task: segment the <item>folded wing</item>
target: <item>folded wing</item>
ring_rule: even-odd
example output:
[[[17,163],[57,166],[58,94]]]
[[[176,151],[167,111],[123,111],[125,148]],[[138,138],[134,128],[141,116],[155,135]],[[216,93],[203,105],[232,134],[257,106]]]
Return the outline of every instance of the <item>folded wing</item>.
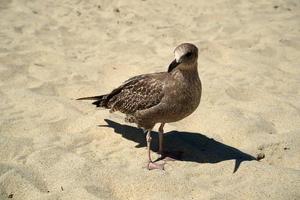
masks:
[[[104,107],[109,109],[113,112],[115,111],[119,111],[126,114],[133,114],[137,111],[147,109],[159,104],[163,96],[163,84],[161,80],[161,74],[154,75],[156,74],[149,75],[144,75],[136,76],[130,79],[125,82],[119,87],[115,89],[110,93],[106,95],[95,96],[91,97],[84,97],[77,100],[97,100],[92,103],[98,107]]]

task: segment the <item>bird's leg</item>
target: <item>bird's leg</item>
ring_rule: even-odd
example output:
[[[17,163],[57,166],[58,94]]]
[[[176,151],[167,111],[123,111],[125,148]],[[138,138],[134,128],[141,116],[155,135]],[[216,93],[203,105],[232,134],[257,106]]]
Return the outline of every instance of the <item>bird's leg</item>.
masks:
[[[149,162],[152,162],[151,155],[151,139],[152,141],[151,134],[151,130],[148,130],[147,133],[146,138],[147,144],[147,148],[148,158]]]
[[[158,152],[162,157],[163,151],[163,136],[164,132],[163,128],[165,124],[166,123],[161,123],[161,124],[158,130],[159,136],[159,152]]]
[[[158,164],[159,163],[154,163],[151,158],[151,139],[152,141],[151,134],[151,130],[148,130],[146,137],[147,145],[148,160],[148,164],[147,168],[150,170],[155,169],[159,169],[163,170],[164,169],[164,165]]]

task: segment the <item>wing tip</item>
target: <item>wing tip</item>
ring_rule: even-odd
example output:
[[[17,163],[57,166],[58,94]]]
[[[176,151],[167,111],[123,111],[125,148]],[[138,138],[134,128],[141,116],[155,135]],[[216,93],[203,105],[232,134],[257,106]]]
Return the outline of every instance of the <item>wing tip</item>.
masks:
[[[99,100],[104,99],[102,98],[106,95],[99,95],[101,96],[97,96],[85,97],[78,98],[75,100]]]

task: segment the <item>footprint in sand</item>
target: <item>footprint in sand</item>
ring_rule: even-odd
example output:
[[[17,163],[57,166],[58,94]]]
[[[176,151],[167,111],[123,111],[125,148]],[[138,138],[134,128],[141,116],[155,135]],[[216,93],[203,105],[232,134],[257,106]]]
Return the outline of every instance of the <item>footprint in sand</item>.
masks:
[[[102,185],[97,186],[91,185],[87,186],[85,186],[86,191],[91,194],[99,198],[99,199],[103,199],[106,200],[104,199],[110,200],[108,199],[113,199],[113,195],[112,197],[113,192],[108,186]]]
[[[37,87],[29,89],[32,91],[36,93],[41,95],[52,96],[57,96],[57,92],[56,89],[53,84],[49,83],[43,83],[43,84]]]
[[[252,95],[250,91],[245,89],[239,88],[230,87],[225,90],[225,91],[228,96],[235,100],[240,101],[251,101],[252,97]]]
[[[31,169],[22,165],[17,165],[2,163],[4,164],[0,164],[1,171],[0,176],[1,174],[1,182],[2,186],[1,189],[2,193],[0,196],[1,199],[3,193],[9,194],[13,191],[19,191],[26,188],[27,190],[37,194],[41,192],[46,192],[47,190],[47,185],[43,178],[38,172]]]

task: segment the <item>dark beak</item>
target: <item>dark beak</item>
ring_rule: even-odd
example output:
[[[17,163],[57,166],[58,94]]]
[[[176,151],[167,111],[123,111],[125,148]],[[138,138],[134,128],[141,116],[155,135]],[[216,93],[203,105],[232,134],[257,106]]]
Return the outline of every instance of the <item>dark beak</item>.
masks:
[[[170,72],[180,64],[180,62],[177,62],[175,58],[170,64],[168,68],[168,72]]]

